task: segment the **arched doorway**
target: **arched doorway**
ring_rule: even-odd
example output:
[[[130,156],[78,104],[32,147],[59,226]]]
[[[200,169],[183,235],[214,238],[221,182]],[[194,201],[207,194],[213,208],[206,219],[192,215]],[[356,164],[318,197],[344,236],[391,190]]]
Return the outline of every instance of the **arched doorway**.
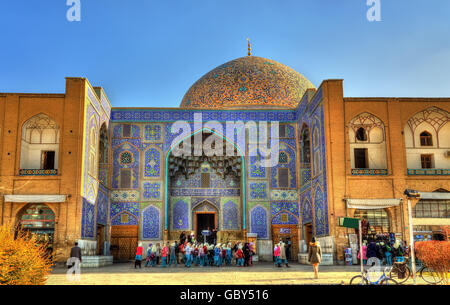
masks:
[[[220,210],[220,198],[228,197],[237,198],[242,207],[242,212],[246,210],[245,193],[245,162],[244,155],[237,145],[218,132],[205,127],[187,135],[171,146],[166,155],[165,178],[165,201],[164,205],[165,217],[164,221],[165,239],[175,239],[181,231],[194,229],[198,233],[202,231],[195,228],[196,216],[192,213],[195,201],[199,198],[204,197],[219,200],[215,207]],[[242,217],[242,221],[239,221],[239,228],[235,228],[240,232],[246,231],[246,216],[244,212],[236,217]],[[213,153],[205,153],[203,145],[196,145],[195,135],[198,136],[202,144],[209,143]],[[218,232],[222,229],[218,224],[220,218],[217,211],[214,218]],[[211,216],[204,215],[206,219],[201,222],[212,223]],[[226,142],[233,144],[230,151]]]
[[[194,229],[196,240],[200,241],[204,241],[204,238],[201,233],[204,230],[209,230],[211,231],[218,228],[218,211],[214,204],[206,200],[193,207],[193,211]],[[209,243],[213,242],[213,236],[209,236],[205,239]]]
[[[55,214],[47,205],[39,203],[35,204],[30,204],[23,208],[21,212],[18,214],[19,226],[24,232],[29,232],[35,236],[38,243],[43,243],[47,244],[48,253],[52,254],[54,242],[55,224]]]

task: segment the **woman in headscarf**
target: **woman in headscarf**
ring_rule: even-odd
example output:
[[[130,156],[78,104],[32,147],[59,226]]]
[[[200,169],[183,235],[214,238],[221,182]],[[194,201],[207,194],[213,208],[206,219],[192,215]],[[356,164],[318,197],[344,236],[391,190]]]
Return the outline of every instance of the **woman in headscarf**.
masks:
[[[186,247],[185,248],[185,255],[186,259],[185,259],[186,261],[185,266],[189,268],[190,267],[191,267],[192,260],[191,257],[192,247],[190,243],[187,243]]]
[[[394,242],[392,252],[394,257],[400,257],[404,255],[403,249],[400,244],[400,242],[398,239]]]
[[[243,248],[244,258],[244,266],[249,266],[250,252],[249,246],[248,243],[245,243]]]
[[[176,241],[172,243],[169,250],[170,259],[169,262],[169,267],[171,267],[172,263],[177,267],[176,250]]]
[[[138,265],[140,269],[141,267],[141,263],[143,251],[142,243],[139,243],[137,249],[136,248],[135,265],[135,270]]]
[[[375,242],[371,241],[368,246],[367,249],[367,259],[370,259],[372,257],[377,257],[377,248]]]
[[[279,259],[280,265],[284,263],[286,266],[287,267],[291,267],[288,265],[287,256],[286,258],[285,243],[282,241],[280,241],[280,254]]]
[[[252,242],[250,242],[249,246],[250,254],[249,265],[252,266],[253,262],[252,260],[253,258],[254,253],[255,255],[254,250],[254,243]]]
[[[220,266],[220,257],[221,253],[219,252],[221,252],[220,247],[220,243],[219,243],[215,246],[214,253],[214,265],[218,267]]]
[[[154,244],[151,249],[151,257],[150,255],[151,266],[154,267],[156,266],[156,260],[157,248],[156,244]]]
[[[367,250],[366,241],[364,241],[362,245],[362,255],[363,265],[366,265],[367,259]],[[360,251],[358,251],[357,259],[361,259]]]
[[[322,255],[321,248],[319,244],[316,240],[314,236],[308,250],[308,260],[311,264],[313,266],[315,278],[318,279],[318,269],[320,262],[321,264]]]
[[[157,243],[156,246],[157,250],[155,254],[156,256],[156,264],[159,265],[159,262],[161,254],[161,248],[160,243]]]
[[[280,245],[278,244],[276,244],[274,248],[274,259],[275,265],[278,265],[276,266],[281,267],[280,260],[279,262],[280,250]]]
[[[151,254],[152,244],[151,242],[148,246],[147,251],[146,262],[144,266],[145,267],[147,267],[151,265]]]
[[[226,265],[229,266],[231,265],[232,254],[231,243],[229,242],[226,248]]]
[[[243,267],[244,261],[244,255],[242,249],[243,248],[242,244],[239,243],[238,248],[235,255],[237,259],[237,266],[242,267]]]
[[[168,241],[166,244],[163,244],[163,247],[161,251],[162,262],[161,267],[166,267],[167,265],[167,259],[169,250],[168,243],[169,245]]]

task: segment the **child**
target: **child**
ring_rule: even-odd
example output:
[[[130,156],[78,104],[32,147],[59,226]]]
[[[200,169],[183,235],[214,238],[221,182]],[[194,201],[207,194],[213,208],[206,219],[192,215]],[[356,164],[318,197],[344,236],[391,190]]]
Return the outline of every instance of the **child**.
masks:
[[[238,248],[237,252],[236,250],[237,266],[242,267],[243,267],[244,263],[244,255],[242,249],[242,245],[239,245]]]

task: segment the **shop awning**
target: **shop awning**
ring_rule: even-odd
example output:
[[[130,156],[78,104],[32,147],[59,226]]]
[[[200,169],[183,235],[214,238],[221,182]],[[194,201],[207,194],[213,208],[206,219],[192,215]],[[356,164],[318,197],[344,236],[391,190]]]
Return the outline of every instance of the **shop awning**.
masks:
[[[450,200],[450,193],[442,192],[419,192],[420,196],[420,199],[443,200]]]
[[[39,203],[46,203],[65,202],[66,200],[66,195],[4,195],[4,201],[7,202],[20,202]]]
[[[347,205],[348,208],[361,209],[380,209],[392,207],[399,206],[402,199],[346,199]]]

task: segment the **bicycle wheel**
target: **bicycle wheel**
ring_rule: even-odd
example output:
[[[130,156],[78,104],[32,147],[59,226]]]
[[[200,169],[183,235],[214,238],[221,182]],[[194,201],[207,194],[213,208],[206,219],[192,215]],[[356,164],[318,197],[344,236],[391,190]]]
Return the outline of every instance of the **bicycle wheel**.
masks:
[[[410,269],[407,265],[403,265],[399,266],[398,264],[394,264],[391,271],[390,270],[389,276],[390,278],[395,280],[400,284],[401,284],[407,281],[409,278],[411,274],[411,270]]]
[[[399,283],[395,280],[391,278],[385,278],[381,281],[380,285],[398,285]]]
[[[350,285],[368,285],[368,283],[367,279],[360,275],[353,277],[350,281]]]
[[[430,284],[437,284],[441,282],[442,280],[436,272],[429,268],[425,266],[420,270],[419,276],[424,280],[424,281]]]

